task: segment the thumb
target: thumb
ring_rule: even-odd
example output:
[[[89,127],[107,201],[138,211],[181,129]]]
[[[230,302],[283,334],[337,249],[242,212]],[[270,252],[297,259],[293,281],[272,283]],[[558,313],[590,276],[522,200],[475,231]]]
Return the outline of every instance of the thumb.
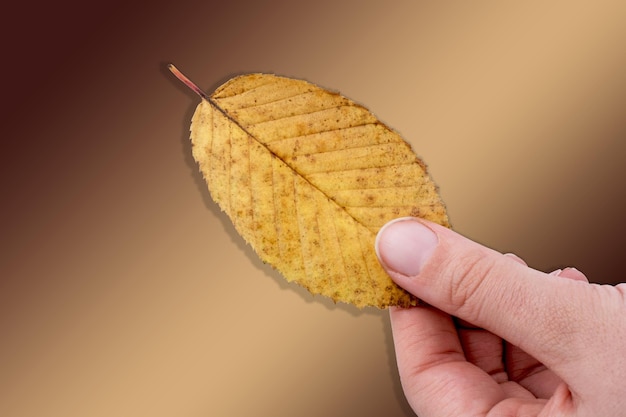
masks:
[[[382,265],[397,284],[427,303],[445,312],[492,332],[521,348],[548,366],[576,354],[576,347],[580,348],[580,354],[584,353],[586,347],[579,327],[582,323],[580,301],[585,298],[580,285],[588,284],[572,280],[564,280],[532,269],[510,257],[489,249],[437,224],[411,218],[391,221],[380,230],[376,240],[376,250]]]

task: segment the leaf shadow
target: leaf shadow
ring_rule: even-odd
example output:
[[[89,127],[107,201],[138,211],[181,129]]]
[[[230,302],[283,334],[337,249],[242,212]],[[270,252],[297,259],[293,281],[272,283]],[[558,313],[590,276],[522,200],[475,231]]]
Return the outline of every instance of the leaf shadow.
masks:
[[[219,220],[230,239],[248,259],[254,267],[273,280],[281,290],[295,292],[305,303],[319,303],[329,310],[339,310],[347,313],[355,317],[371,314],[377,314],[380,310],[374,307],[368,307],[361,309],[347,303],[336,303],[330,298],[320,295],[313,295],[302,286],[289,282],[275,269],[262,261],[254,251],[237,232],[228,217],[212,199],[206,183],[192,155],[192,146],[189,137],[190,122],[198,102],[198,96],[172,77],[167,67],[168,62],[162,62],[160,71],[170,78],[174,86],[184,94],[190,97],[192,103],[185,112],[184,120],[181,121],[181,132],[180,137],[181,149],[185,163],[188,167],[190,175],[196,186],[208,211]],[[208,91],[213,91],[233,76],[229,76],[218,82]]]

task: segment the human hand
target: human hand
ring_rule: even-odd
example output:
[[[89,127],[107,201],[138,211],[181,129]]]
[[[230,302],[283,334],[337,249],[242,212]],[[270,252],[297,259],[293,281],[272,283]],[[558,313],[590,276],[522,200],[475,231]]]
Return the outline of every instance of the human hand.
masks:
[[[607,417],[626,416],[626,283],[615,286],[590,284],[582,273],[572,268],[548,274],[531,269],[515,255],[503,255],[471,241],[448,229],[426,221],[414,219],[401,219],[388,223],[379,233],[375,246],[381,263],[395,282],[426,303],[409,309],[391,308],[390,314],[399,372],[405,394],[414,411],[421,417],[508,416],[571,416]]]

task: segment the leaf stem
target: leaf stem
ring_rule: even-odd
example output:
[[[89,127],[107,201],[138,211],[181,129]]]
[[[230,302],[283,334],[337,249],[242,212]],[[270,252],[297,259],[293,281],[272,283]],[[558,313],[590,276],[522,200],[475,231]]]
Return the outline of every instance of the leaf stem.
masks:
[[[182,82],[189,88],[197,94],[202,98],[209,101],[209,96],[195,84],[177,69],[172,63],[168,64],[168,69]]]

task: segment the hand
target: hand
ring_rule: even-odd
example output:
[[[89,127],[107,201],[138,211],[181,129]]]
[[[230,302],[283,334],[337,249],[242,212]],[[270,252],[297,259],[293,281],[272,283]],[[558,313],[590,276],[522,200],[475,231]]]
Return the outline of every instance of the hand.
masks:
[[[414,411],[421,417],[506,416],[576,416],[605,417],[626,416],[626,283],[615,286],[589,284],[583,274],[572,268],[547,274],[532,269],[514,255],[503,255],[471,241],[444,227],[418,219],[399,219],[388,224],[379,232],[376,248],[381,263],[395,282],[425,302],[416,307],[406,309],[392,308],[390,314],[399,372],[405,394]]]

